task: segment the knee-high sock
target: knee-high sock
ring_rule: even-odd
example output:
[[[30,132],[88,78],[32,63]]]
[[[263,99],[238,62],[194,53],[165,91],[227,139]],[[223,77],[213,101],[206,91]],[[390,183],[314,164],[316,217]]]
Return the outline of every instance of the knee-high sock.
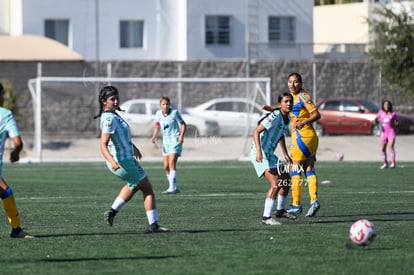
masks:
[[[175,190],[177,188],[176,179],[176,174],[177,174],[176,170],[171,170],[169,174],[169,190]]]
[[[390,151],[391,163],[395,164],[395,148],[390,148]]]
[[[270,198],[266,198],[265,201],[263,215],[263,217],[271,217],[273,208],[275,203],[275,200],[274,200]]]
[[[111,208],[115,210],[116,212],[120,211],[120,210],[126,203],[124,199],[122,199],[119,195],[114,201]]]
[[[21,224],[20,219],[15,201],[12,190],[9,186],[1,197],[3,204],[3,206],[8,218],[8,220],[13,229],[21,227]]]
[[[308,188],[310,199],[310,203],[312,203],[318,199],[318,180],[315,171],[307,171],[306,173]]]
[[[154,223],[157,223],[158,221],[158,211],[157,209],[154,209],[146,211],[146,215],[147,215],[148,222],[150,225]]]
[[[286,206],[287,196],[285,196],[278,194],[277,199],[277,204],[276,209],[278,210],[282,210],[286,208]]]
[[[302,178],[300,172],[291,172],[291,180],[292,200],[292,204],[296,206],[300,205],[301,204],[302,184]]]

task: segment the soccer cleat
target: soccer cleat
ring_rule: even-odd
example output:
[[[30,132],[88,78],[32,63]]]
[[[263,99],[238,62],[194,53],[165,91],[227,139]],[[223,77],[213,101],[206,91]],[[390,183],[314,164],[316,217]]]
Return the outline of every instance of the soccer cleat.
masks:
[[[171,189],[173,190],[168,189],[162,192],[162,194],[168,195],[180,193],[180,191],[177,187],[176,189]]]
[[[286,212],[290,214],[297,215],[301,214],[302,212],[302,207],[301,205],[295,206],[297,205],[291,205],[287,211]]]
[[[170,232],[170,230],[168,228],[160,227],[158,223],[153,223],[150,225],[149,226],[145,232],[146,233],[163,233]]]
[[[311,217],[315,216],[315,215],[320,208],[320,204],[319,204],[318,200],[317,200],[313,202],[310,207],[306,215],[304,216],[307,217]]]
[[[379,168],[382,169],[388,168],[388,164],[386,163],[385,163]],[[393,168],[393,167],[392,166],[392,168]]]
[[[277,210],[275,214],[275,217],[278,218],[286,218],[291,220],[295,220],[297,217],[294,215],[289,213],[284,209],[280,209],[282,210]]]
[[[22,238],[31,239],[35,238],[34,236],[26,232],[20,228],[16,228],[15,230],[14,228],[10,234],[10,237],[13,238]]]
[[[117,212],[113,209],[112,208],[104,212],[104,221],[110,226],[114,225],[113,224],[114,217],[116,216]]]
[[[396,167],[395,163],[390,163],[392,164],[388,167],[391,168],[395,168]]]
[[[260,223],[260,224],[267,225],[280,225],[281,223],[270,217],[263,217]]]

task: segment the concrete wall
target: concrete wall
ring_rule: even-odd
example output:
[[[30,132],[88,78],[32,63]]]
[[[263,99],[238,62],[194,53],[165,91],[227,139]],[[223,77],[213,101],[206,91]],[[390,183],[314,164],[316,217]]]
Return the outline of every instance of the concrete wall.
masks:
[[[96,131],[96,121],[91,118],[97,113],[97,91],[109,83],[101,83],[95,84],[86,82],[77,84],[57,83],[44,85],[42,102],[43,118],[42,122],[45,133],[77,135],[89,135]],[[381,98],[387,98],[393,101],[395,110],[414,115],[414,97],[402,97],[388,92],[384,83],[380,86],[379,75],[365,63],[345,62],[321,62],[316,64],[316,100],[331,97],[357,97],[380,102]],[[112,62],[112,77],[178,77],[180,70],[183,77],[246,77],[246,61],[219,62],[209,61],[177,62],[162,62],[150,61],[146,62]],[[0,62],[0,81],[10,81],[14,91],[19,97],[19,105],[23,120],[19,122],[21,130],[30,135],[34,130],[32,100],[27,87],[28,79],[36,77],[37,69],[37,62]],[[271,77],[272,102],[275,102],[278,96],[287,90],[287,76],[292,72],[298,72],[302,74],[305,88],[313,93],[313,62],[252,61],[249,65],[251,77]],[[95,64],[82,62],[44,62],[42,66],[42,76],[93,76]],[[162,84],[140,86],[129,84],[120,84],[112,83],[120,88],[123,93],[123,101],[131,96],[158,98],[167,91]],[[197,86],[191,87],[192,96],[184,98],[186,106],[193,106],[204,101],[209,97],[216,97],[224,95],[217,85],[212,85],[206,90],[197,90]],[[102,77],[106,75],[106,62],[100,65]],[[136,89],[141,89],[137,94]]]

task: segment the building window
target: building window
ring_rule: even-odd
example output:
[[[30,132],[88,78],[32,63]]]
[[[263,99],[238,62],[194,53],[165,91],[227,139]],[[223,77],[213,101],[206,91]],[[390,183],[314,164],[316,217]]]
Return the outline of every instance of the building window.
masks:
[[[295,34],[295,18],[291,16],[270,16],[268,19],[268,39],[269,43],[289,43],[295,41],[294,32]]]
[[[44,29],[45,27],[45,36],[52,39],[56,40],[68,46],[69,46],[69,20],[45,20]]]
[[[205,41],[206,45],[230,45],[230,16],[205,16]]]
[[[120,47],[123,48],[143,48],[143,33],[144,25],[143,21],[120,21]]]

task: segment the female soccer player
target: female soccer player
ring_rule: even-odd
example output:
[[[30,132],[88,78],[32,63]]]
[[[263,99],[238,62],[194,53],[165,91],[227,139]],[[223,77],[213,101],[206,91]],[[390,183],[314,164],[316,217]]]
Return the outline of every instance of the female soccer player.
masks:
[[[389,145],[390,153],[391,157],[391,161],[390,168],[395,168],[395,150],[394,148],[396,136],[396,126],[398,126],[398,119],[396,114],[393,110],[392,103],[388,100],[384,100],[382,103],[382,109],[378,112],[377,116],[377,120],[381,122],[382,130],[380,139],[381,143],[381,148],[383,164],[380,169],[388,168],[387,153],[387,142]]]
[[[278,218],[284,217],[290,219],[294,219],[297,217],[290,214],[285,210],[285,206],[290,186],[290,179],[288,170],[274,153],[278,143],[280,143],[282,151],[286,160],[290,163],[291,159],[287,150],[284,135],[288,130],[288,126],[290,121],[289,114],[292,108],[293,97],[288,92],[278,98],[279,107],[266,116],[261,119],[253,134],[253,142],[250,155],[250,159],[256,171],[258,177],[264,176],[269,184],[269,188],[266,194],[261,224],[272,225],[277,225],[281,223],[271,217],[277,195],[277,210],[275,216]]]
[[[316,121],[320,118],[320,114],[317,108],[313,102],[309,93],[302,88],[302,76],[298,73],[291,73],[288,77],[288,87],[290,92],[293,97],[293,107],[290,113],[292,134],[292,145],[290,153],[292,157],[293,163],[290,170],[292,185],[292,191],[293,203],[287,211],[292,214],[299,215],[302,211],[301,198],[303,183],[307,184],[310,197],[310,206],[305,216],[310,217],[314,216],[320,208],[320,204],[318,200],[318,181],[316,175],[314,164],[316,160],[316,155],[319,139],[311,123]],[[267,110],[272,110],[273,108],[266,105],[262,107]],[[306,181],[302,182],[302,171],[306,177]]]
[[[158,223],[158,211],[156,207],[156,199],[150,182],[145,171],[138,162],[142,155],[138,148],[132,143],[131,138],[129,125],[115,112],[119,109],[119,96],[117,88],[113,86],[106,86],[100,92],[98,100],[100,105],[100,113],[95,118],[100,117],[100,127],[102,131],[100,141],[100,148],[103,155],[106,160],[108,169],[126,183],[113,203],[111,208],[104,212],[104,219],[109,226],[112,226],[114,218],[120,210],[134,195],[139,190],[143,193],[144,201],[144,206],[149,224],[149,226],[146,232],[150,233],[169,232],[167,228],[160,227]]]
[[[14,145],[14,149],[10,155],[10,161],[13,163],[18,161],[20,153],[23,147],[23,143],[19,133],[19,130],[17,124],[11,111],[1,107],[0,108],[0,197],[3,203],[3,207],[7,215],[10,224],[12,228],[10,235],[11,238],[33,238],[35,237],[21,229],[21,223],[13,193],[11,187],[8,185],[3,177],[2,173],[4,146],[8,137],[10,137]],[[3,106],[4,98],[3,99],[4,88],[0,82],[0,105]]]
[[[171,108],[169,97],[162,97],[160,100],[160,107],[161,109],[156,112],[156,119],[154,131],[151,140],[154,143],[157,136],[160,131],[160,127],[162,129],[163,141],[162,151],[163,159],[163,164],[169,184],[169,188],[162,193],[164,194],[175,194],[180,192],[176,179],[177,175],[176,168],[178,158],[181,154],[182,150],[182,145],[184,141],[184,136],[186,129],[186,124],[177,110]]]

